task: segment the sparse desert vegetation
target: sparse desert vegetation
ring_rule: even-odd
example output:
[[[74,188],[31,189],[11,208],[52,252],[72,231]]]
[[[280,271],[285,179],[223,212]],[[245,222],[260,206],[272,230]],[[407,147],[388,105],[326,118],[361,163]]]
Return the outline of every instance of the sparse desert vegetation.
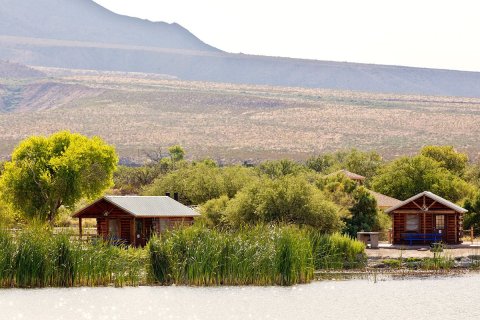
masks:
[[[376,150],[387,158],[412,153],[427,144],[453,145],[473,156],[480,150],[477,141],[480,130],[480,99],[466,98],[377,94],[328,90],[190,82],[164,79],[158,75],[91,72],[41,68],[42,72],[49,74],[49,78],[30,80],[0,80],[0,147],[0,156],[6,158],[20,140],[34,134],[47,134],[64,129],[88,135],[98,135],[116,146],[122,158],[142,162],[146,159],[145,152],[180,143],[188,150],[189,155],[195,158],[209,156],[221,161],[232,162],[246,159],[259,160],[285,157],[303,159],[321,152],[354,147],[366,150]]]

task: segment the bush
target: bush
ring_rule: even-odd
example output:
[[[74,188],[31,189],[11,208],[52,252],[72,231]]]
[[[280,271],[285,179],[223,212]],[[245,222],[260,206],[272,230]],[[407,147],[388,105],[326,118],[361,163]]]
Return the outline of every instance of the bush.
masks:
[[[248,186],[238,193],[236,197],[229,202],[225,210],[225,217],[229,224],[236,227],[244,225],[254,225],[258,223],[284,223],[310,226],[315,228],[324,233],[332,233],[341,230],[343,224],[339,215],[339,208],[333,203],[325,199],[321,191],[316,188],[302,177],[287,176],[275,180],[263,179]]]

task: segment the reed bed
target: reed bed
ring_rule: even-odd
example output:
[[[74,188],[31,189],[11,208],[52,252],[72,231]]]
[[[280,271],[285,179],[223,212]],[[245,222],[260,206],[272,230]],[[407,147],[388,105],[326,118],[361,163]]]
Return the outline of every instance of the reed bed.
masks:
[[[0,230],[0,287],[19,287],[24,288],[90,286],[130,286],[158,284],[163,285],[175,284],[204,286],[223,285],[289,285],[311,282],[314,278],[314,270],[328,267],[333,268],[358,265],[362,259],[364,247],[348,237],[337,235],[323,236],[311,231],[292,226],[273,227],[263,226],[252,227],[234,231],[223,231],[196,226],[175,229],[153,238],[145,249],[112,245],[106,241],[80,242],[69,233],[54,234],[46,228],[29,228],[14,234]]]
[[[315,269],[363,266],[365,262],[364,244],[341,235],[321,236],[312,231],[304,230],[292,226],[278,227],[257,226],[252,228],[229,232],[208,229],[200,227],[193,227],[171,231],[159,238],[155,238],[150,241],[148,248],[150,260],[149,276],[153,282],[165,285],[171,284],[198,285],[288,285],[310,282],[313,278],[313,273]]]
[[[341,269],[355,269],[363,267],[366,265],[367,259],[365,252],[365,244],[348,236],[339,234],[327,235],[314,231],[310,231],[310,240],[312,247],[315,265],[315,270],[332,269],[336,270]]]
[[[0,230],[0,287],[36,288],[41,287],[103,286],[113,285],[118,286],[130,285],[135,286],[143,283],[146,276],[146,266],[148,262],[145,250],[132,248],[114,246],[104,241],[97,241],[93,243],[82,243],[73,239],[69,233],[54,235],[49,231],[41,228],[31,228],[19,232],[15,237],[10,233]]]

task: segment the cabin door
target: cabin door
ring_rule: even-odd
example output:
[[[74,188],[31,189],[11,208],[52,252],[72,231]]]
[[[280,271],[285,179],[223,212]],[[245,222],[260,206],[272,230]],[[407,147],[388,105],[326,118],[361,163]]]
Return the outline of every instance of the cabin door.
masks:
[[[442,242],[447,242],[447,231],[446,226],[447,228],[446,220],[446,216],[444,215],[434,215],[433,218],[434,228],[434,232],[440,234],[442,234]]]
[[[142,247],[146,245],[145,229],[144,220],[142,219],[136,219],[135,234],[135,242],[137,246],[142,246]]]

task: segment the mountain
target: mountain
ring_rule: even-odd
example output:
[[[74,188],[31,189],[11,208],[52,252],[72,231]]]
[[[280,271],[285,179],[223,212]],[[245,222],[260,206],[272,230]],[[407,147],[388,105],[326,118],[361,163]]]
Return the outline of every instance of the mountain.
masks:
[[[0,61],[0,78],[18,79],[31,78],[38,78],[45,77],[45,74],[40,71],[34,69],[21,64],[8,62],[9,61]]]
[[[0,33],[4,35],[37,38],[120,44],[138,46],[145,46],[180,49],[214,51],[220,51],[205,44],[184,28],[177,24],[169,24],[162,22],[154,22],[123,16],[111,12],[90,0],[0,0]]]
[[[209,81],[231,83],[337,89],[376,92],[450,96],[480,97],[480,73],[393,66],[295,59],[225,53],[204,43],[178,24],[154,22],[114,14],[90,0],[0,0],[0,59],[39,66],[112,71],[154,73],[168,75],[184,80]]]

